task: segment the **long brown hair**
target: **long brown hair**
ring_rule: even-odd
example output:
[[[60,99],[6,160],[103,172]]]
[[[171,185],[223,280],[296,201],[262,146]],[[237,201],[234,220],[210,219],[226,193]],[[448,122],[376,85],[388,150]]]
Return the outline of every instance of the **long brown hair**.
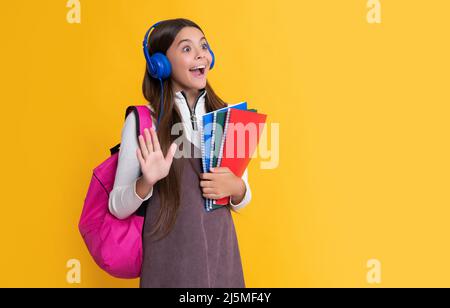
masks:
[[[150,235],[160,232],[159,240],[169,234],[174,226],[180,204],[180,178],[182,169],[178,159],[174,159],[171,167],[168,176],[162,179],[154,185],[157,190],[160,198],[160,208],[158,217]],[[173,125],[181,122],[181,115],[177,107],[173,102],[174,99],[172,91],[172,80],[169,78],[163,81],[164,107],[163,114],[157,131],[158,139],[165,156],[171,144],[178,136],[171,134],[171,129]],[[197,24],[187,19],[179,18],[160,22],[153,30],[150,34],[148,48],[150,55],[156,52],[166,53],[180,30],[185,27],[194,27],[203,32]],[[146,68],[142,87],[143,95],[155,112],[155,119],[159,118],[160,110],[161,88],[160,81],[151,77],[148,73]],[[208,81],[207,80],[206,85],[207,94],[205,98],[206,112],[210,112],[228,106],[225,102],[216,95]]]

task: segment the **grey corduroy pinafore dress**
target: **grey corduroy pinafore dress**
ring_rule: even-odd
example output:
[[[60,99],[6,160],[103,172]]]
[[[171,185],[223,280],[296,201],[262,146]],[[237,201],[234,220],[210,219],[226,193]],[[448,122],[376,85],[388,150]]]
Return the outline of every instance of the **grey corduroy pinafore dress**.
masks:
[[[153,287],[184,288],[244,288],[245,285],[238,242],[232,217],[230,210],[226,207],[209,212],[205,211],[199,175],[202,171],[201,160],[198,155],[199,149],[189,142],[192,150],[197,152],[193,158],[182,157],[174,159],[181,160],[183,170],[180,179],[180,205],[175,225],[169,234],[161,240],[154,242],[154,236],[150,236],[150,232],[157,217],[160,206],[160,200],[156,188],[148,201],[143,232],[143,262],[140,283],[141,288]]]

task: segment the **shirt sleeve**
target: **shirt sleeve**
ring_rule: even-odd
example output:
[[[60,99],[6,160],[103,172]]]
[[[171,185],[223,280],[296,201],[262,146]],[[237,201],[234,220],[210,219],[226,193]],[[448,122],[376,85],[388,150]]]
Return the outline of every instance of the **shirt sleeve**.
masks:
[[[252,196],[250,187],[248,181],[248,169],[246,169],[243,174],[242,178],[245,184],[246,190],[244,197],[240,203],[238,204],[233,204],[230,197],[230,204],[231,204],[233,209],[236,210],[238,210],[244,208],[251,200]]]
[[[140,164],[136,152],[138,148],[138,140],[136,134],[136,127],[137,123],[135,113],[131,112],[126,118],[122,131],[121,140],[118,157],[118,162],[113,189],[110,193],[108,206],[111,214],[120,219],[125,219],[131,215],[141,206],[143,202],[149,199],[153,193],[153,187],[150,191],[142,200],[136,192],[136,183],[140,175]]]

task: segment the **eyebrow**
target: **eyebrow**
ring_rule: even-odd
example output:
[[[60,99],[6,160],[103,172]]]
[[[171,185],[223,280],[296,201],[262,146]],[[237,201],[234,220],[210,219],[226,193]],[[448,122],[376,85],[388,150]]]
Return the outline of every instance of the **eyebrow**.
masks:
[[[179,46],[182,42],[187,41],[192,42],[192,40],[188,39],[184,39],[180,41],[179,42],[177,46]],[[203,36],[199,41],[199,42],[203,40],[203,39],[207,39]]]

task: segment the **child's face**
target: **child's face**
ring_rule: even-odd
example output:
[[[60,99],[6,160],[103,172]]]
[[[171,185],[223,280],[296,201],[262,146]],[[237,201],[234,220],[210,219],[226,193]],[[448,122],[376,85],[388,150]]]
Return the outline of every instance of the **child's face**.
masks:
[[[194,27],[184,27],[177,35],[169,49],[167,50],[166,55],[171,63],[172,69],[171,77],[175,83],[179,85],[183,89],[187,91],[195,89],[199,90],[206,87],[206,80],[210,65],[212,61],[212,56],[207,47],[207,43],[206,39],[201,31]],[[203,66],[204,69],[192,71],[191,69],[197,66]]]

